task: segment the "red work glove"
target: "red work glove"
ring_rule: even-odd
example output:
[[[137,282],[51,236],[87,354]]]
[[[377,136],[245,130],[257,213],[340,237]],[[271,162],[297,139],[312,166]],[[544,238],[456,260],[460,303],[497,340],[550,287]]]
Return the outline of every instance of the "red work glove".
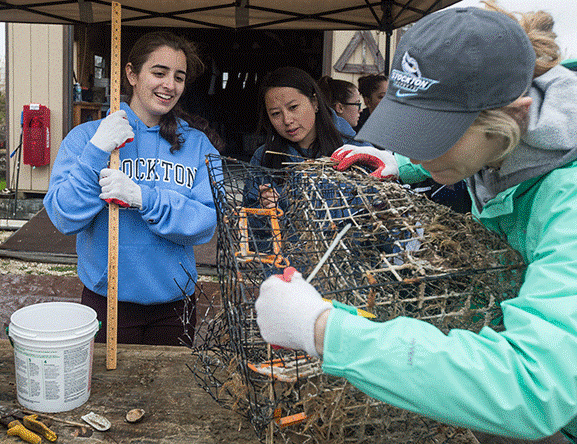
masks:
[[[349,168],[354,164],[361,165],[365,165],[375,169],[370,175],[375,177],[381,180],[398,178],[399,172],[397,163],[392,152],[385,150],[380,150],[371,146],[356,146],[347,144],[342,146],[332,154],[331,158],[339,163],[333,167],[339,171],[343,171]]]
[[[294,274],[298,273],[295,267],[288,267],[283,270],[283,274],[281,275],[274,275],[279,278],[285,282],[290,283]]]
[[[301,273],[297,272],[294,267],[287,267],[282,275],[271,276],[262,283],[259,296],[255,304],[255,308],[257,315],[257,321],[262,337],[269,343],[291,349],[304,350],[310,355],[318,357],[315,345],[314,330],[316,319],[326,310],[332,309],[332,304],[323,300],[321,296],[315,288],[304,280]]]

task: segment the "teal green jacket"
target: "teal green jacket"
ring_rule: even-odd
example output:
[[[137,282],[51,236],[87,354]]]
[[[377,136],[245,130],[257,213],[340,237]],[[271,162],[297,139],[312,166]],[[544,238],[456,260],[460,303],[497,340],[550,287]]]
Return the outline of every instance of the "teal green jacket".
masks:
[[[513,248],[521,253],[527,264],[525,279],[518,296],[502,304],[505,330],[498,333],[487,326],[477,334],[466,330],[453,330],[446,335],[427,322],[403,317],[379,324],[338,309],[331,310],[326,330],[323,369],[327,373],[344,377],[364,392],[389,404],[421,414],[439,421],[489,433],[519,438],[536,439],[551,435],[561,429],[577,437],[577,377],[577,162],[573,161],[546,174],[523,182],[500,193],[486,204],[480,212],[473,209],[475,216],[487,227],[505,237]],[[415,179],[423,171],[407,162],[400,163],[400,173],[402,181]]]

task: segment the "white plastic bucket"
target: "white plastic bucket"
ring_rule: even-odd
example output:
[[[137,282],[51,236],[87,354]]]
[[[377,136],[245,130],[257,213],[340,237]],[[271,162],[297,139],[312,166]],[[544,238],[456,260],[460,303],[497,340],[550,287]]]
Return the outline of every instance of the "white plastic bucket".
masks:
[[[14,348],[16,382],[18,403],[31,410],[48,413],[64,412],[80,406],[86,402],[90,396],[94,340],[95,335],[99,328],[96,312],[90,307],[76,303],[66,302],[46,302],[23,307],[11,315],[8,333]]]

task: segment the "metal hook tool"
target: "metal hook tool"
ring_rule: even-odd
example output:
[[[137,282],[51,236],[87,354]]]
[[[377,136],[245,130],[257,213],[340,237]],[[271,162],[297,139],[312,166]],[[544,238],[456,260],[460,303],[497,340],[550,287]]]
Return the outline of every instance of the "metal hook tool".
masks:
[[[316,266],[306,279],[306,282],[310,282],[315,276],[324,264],[338,243],[350,228],[351,228],[352,224],[348,223],[337,235],[329,247]]]

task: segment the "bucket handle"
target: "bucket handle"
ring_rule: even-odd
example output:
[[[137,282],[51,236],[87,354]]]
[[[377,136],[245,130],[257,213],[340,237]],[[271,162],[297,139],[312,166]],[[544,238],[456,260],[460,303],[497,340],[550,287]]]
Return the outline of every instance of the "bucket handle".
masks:
[[[9,326],[6,326],[5,331],[10,343],[12,347],[13,349],[14,347],[14,345],[12,339],[9,335]]]
[[[98,328],[96,330],[94,334],[95,336],[102,327],[102,322],[100,321],[98,321]],[[74,332],[75,336],[79,337],[85,335],[83,334],[87,334],[84,332]]]

